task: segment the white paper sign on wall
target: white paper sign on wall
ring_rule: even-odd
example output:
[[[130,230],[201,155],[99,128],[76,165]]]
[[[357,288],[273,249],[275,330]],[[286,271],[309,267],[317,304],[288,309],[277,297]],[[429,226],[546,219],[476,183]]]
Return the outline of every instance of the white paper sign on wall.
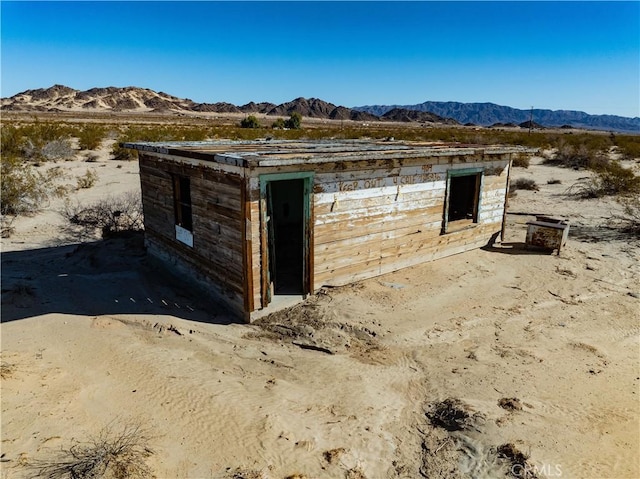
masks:
[[[189,247],[193,247],[193,236],[192,232],[178,225],[175,225],[176,237],[177,240],[189,246]]]

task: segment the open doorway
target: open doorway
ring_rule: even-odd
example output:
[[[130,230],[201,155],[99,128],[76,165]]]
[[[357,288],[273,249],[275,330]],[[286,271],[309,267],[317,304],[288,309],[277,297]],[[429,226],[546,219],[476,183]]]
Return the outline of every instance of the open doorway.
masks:
[[[267,307],[271,302],[274,295],[280,296],[279,301],[292,296],[304,296],[312,291],[313,277],[313,232],[311,228],[313,172],[293,172],[260,175],[261,244],[261,284],[262,308]]]
[[[286,180],[269,181],[266,188],[267,200],[268,241],[269,245],[268,252],[269,276],[273,293],[277,295],[299,295],[305,293],[304,282],[305,241],[304,236],[304,179],[290,179]]]

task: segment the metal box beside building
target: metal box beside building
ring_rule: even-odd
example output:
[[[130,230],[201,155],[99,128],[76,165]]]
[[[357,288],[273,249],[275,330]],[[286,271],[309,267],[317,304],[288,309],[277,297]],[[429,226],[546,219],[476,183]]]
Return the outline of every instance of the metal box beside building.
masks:
[[[527,222],[527,232],[525,244],[529,247],[534,247],[551,250],[556,250],[559,256],[561,248],[565,245],[568,238],[569,228],[569,221],[542,216],[537,216],[535,221]]]

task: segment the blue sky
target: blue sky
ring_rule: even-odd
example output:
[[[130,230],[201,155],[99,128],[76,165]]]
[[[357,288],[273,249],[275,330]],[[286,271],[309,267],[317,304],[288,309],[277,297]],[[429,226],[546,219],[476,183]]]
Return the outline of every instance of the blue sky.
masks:
[[[201,102],[225,101],[239,105],[252,101],[286,102],[301,96],[318,98],[347,107],[369,104],[412,104],[430,101],[490,102],[520,108],[542,108],[586,111],[592,114],[640,115],[640,2],[161,2],[1,2],[1,97],[7,97],[28,89],[63,84],[79,90],[110,86],[140,86]]]

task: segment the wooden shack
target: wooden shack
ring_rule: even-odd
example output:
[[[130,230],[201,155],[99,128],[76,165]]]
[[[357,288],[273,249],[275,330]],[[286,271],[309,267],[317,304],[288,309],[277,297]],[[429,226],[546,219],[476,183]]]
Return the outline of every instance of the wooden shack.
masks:
[[[343,285],[482,246],[503,231],[511,157],[527,150],[521,147],[473,146],[362,141],[263,141],[243,142],[126,143],[121,146],[138,150],[145,222],[146,245],[149,253],[196,279],[248,321],[273,308],[280,296],[301,298],[326,285]]]

